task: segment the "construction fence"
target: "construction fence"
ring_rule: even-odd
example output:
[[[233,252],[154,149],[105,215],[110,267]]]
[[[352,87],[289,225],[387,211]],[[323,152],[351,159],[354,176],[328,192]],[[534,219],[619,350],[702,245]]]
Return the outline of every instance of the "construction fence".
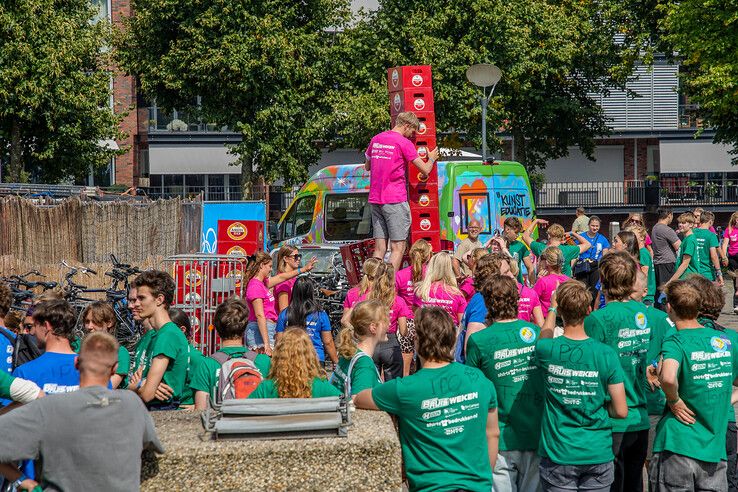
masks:
[[[76,197],[48,203],[16,196],[0,197],[0,266],[3,275],[21,273],[30,269],[58,269],[61,262],[66,261],[72,264],[109,265],[109,256],[112,252],[123,262],[141,267],[154,266],[154,260],[182,253],[190,253],[199,251],[202,203],[177,198],[147,202],[133,202],[127,201],[105,202],[86,201]]]

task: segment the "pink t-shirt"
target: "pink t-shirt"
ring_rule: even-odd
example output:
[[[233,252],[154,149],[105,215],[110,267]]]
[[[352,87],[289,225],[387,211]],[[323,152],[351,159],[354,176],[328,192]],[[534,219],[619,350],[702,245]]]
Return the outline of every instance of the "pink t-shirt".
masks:
[[[467,302],[476,292],[474,285],[474,279],[471,277],[466,277],[462,282],[459,288],[462,292]]]
[[[546,316],[551,300],[552,295],[558,285],[571,279],[567,276],[562,274],[551,274],[543,277],[539,278],[533,288],[533,289],[538,295],[544,316]]]
[[[380,204],[402,203],[407,201],[406,180],[406,173],[407,163],[412,161],[418,157],[417,151],[413,143],[398,132],[390,130],[381,133],[373,137],[365,153],[365,157],[370,161],[370,182],[369,203]]]
[[[728,239],[728,247],[727,252],[729,256],[738,255],[738,228],[733,228],[729,226],[724,231],[723,237]]]
[[[518,318],[527,322],[531,322],[534,308],[542,306],[537,292],[531,288],[518,283],[519,296],[518,307]]]
[[[396,290],[398,295],[405,301],[407,305],[411,307],[416,305],[415,285],[412,281],[412,267],[410,266],[402,269],[396,272]],[[422,274],[425,275],[427,268],[427,264],[422,266]]]
[[[359,302],[364,300],[367,298],[368,292],[363,294],[359,294],[359,287],[354,287],[348,291],[345,299],[343,304],[344,308],[349,309]]]
[[[644,242],[646,247],[651,245],[652,243],[652,239],[651,241],[650,235],[647,234]]]
[[[459,315],[463,313],[467,305],[467,302],[462,294],[453,294],[446,291],[444,284],[435,281],[431,286],[428,300],[426,301],[418,297],[416,299],[416,306],[422,307],[427,306],[433,306],[442,308],[450,314],[455,323],[458,323]]]
[[[275,307],[275,299],[270,289],[267,288],[266,281],[261,281],[252,277],[247,286],[246,297],[250,311],[248,321],[256,321],[256,315],[253,306],[253,301],[256,299],[263,299],[263,308],[266,319],[276,323],[278,316]]]
[[[388,328],[387,333],[396,333],[398,329],[398,319],[402,317],[409,318],[413,318],[413,312],[408,306],[403,299],[396,295],[395,297],[392,309],[390,311],[390,323]]]
[[[298,277],[293,278],[276,285],[274,288],[274,297],[278,300],[280,293],[287,293],[288,303],[291,301],[292,290],[295,283]]]

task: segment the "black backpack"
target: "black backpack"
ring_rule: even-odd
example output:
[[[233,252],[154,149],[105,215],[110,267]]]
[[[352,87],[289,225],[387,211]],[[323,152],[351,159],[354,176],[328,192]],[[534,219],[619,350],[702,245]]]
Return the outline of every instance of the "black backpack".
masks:
[[[11,343],[13,350],[11,369],[12,370],[25,363],[33,360],[40,356],[42,352],[37,346],[35,342],[34,337],[28,334],[17,334],[14,339],[12,335],[7,329],[0,327],[0,331]]]

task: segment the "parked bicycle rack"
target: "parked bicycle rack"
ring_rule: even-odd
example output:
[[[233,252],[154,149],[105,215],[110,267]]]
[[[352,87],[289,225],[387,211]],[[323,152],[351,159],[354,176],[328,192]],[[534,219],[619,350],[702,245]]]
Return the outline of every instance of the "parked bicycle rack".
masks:
[[[216,307],[226,299],[233,296],[245,298],[246,285],[242,281],[245,275],[247,259],[243,256],[206,254],[190,254],[167,257],[162,263],[161,269],[170,273],[176,284],[175,298],[172,307],[183,310],[189,317],[193,328],[193,344],[206,355],[210,355],[218,349],[220,342],[212,322]]]

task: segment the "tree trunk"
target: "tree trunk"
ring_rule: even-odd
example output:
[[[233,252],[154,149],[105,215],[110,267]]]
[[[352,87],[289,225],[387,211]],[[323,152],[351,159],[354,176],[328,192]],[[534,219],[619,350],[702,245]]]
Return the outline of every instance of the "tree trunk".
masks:
[[[253,160],[251,156],[247,155],[242,158],[241,186],[242,190],[242,199],[244,200],[251,199],[253,195],[253,187],[254,185],[252,164],[253,166]]]
[[[10,159],[8,174],[8,182],[15,183],[21,182],[23,167],[23,152],[21,140],[21,131],[20,126],[17,121],[14,121],[12,125],[11,134]]]
[[[513,159],[520,163],[529,171],[527,163],[527,150],[525,138],[520,128],[516,127],[512,128],[513,141],[514,155]]]

